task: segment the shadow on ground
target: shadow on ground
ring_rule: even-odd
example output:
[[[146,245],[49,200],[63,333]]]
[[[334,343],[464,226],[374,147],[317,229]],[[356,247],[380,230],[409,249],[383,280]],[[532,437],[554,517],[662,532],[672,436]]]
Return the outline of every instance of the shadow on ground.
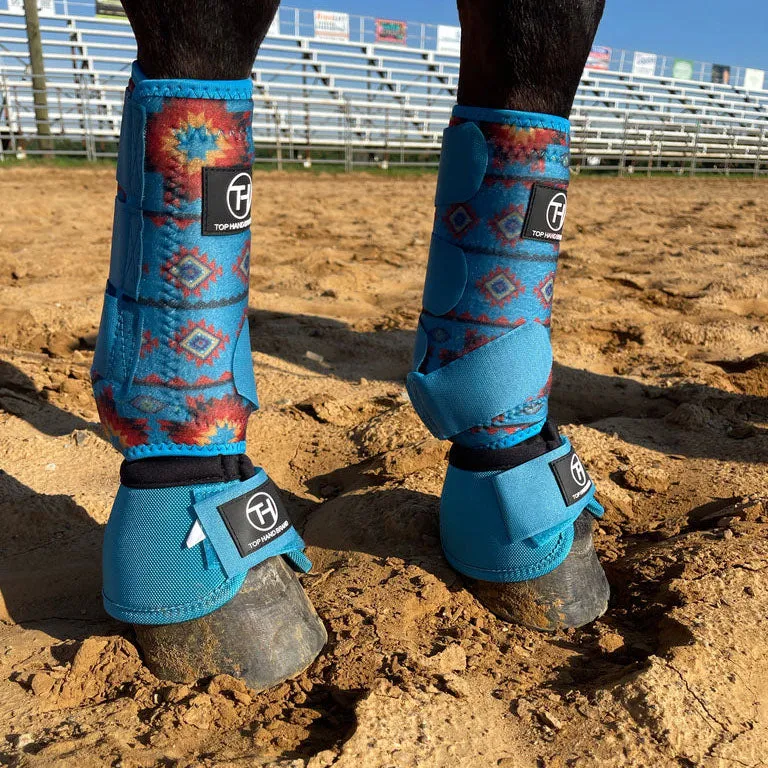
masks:
[[[55,406],[45,400],[30,377],[9,361],[0,359],[0,409],[23,419],[40,432],[55,437],[70,434],[77,429],[88,430],[101,437],[101,431],[98,425],[87,421]]]
[[[0,470],[0,516],[4,533],[0,541],[0,594],[4,603],[4,611],[14,622],[27,628],[41,630],[61,640],[84,637],[92,633],[94,624],[105,625],[112,621],[103,611],[101,600],[101,547],[103,527],[97,523],[70,496],[37,493],[4,471]]]
[[[758,463],[768,461],[768,430],[758,425],[768,423],[768,399],[756,394],[728,392],[704,385],[694,384],[666,387],[645,385],[628,378],[600,374],[555,363],[550,411],[560,424],[584,424],[607,433],[614,433],[627,442],[667,453],[676,453],[692,458],[707,458]],[[401,329],[361,331],[341,321],[308,315],[252,310],[250,314],[252,349],[316,373],[358,382],[361,378],[390,380],[403,385],[410,366],[415,333]],[[719,368],[729,375],[751,370],[768,376],[768,361],[757,355],[739,364],[718,364]],[[672,415],[682,406],[682,412]]]

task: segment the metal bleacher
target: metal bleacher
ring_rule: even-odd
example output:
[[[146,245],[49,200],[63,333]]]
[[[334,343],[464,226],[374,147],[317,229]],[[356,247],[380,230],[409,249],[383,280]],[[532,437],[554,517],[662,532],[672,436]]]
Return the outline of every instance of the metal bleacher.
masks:
[[[412,165],[435,165],[439,155],[441,136],[456,98],[459,57],[426,46],[423,30],[420,45],[410,46],[369,42],[319,39],[297,26],[290,31],[278,25],[282,33],[267,36],[253,70],[255,105],[253,129],[259,162],[344,163],[346,167],[376,163]],[[573,126],[572,166],[622,172],[735,173],[768,173],[768,91],[748,91],[739,86],[660,76],[642,76],[621,71],[585,69],[571,117]],[[23,14],[0,9],[0,157],[48,153],[96,158],[115,156],[123,94],[136,46],[131,30],[125,19],[63,14],[41,18],[50,132],[54,139],[52,148],[37,140],[33,92]]]

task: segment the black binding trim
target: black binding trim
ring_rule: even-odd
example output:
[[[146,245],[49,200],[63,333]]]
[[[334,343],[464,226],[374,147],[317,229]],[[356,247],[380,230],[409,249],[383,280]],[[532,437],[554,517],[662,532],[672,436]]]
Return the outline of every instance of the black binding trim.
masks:
[[[157,457],[123,462],[120,469],[120,478],[122,485],[133,488],[153,489],[182,486],[247,480],[255,474],[253,464],[246,454],[204,457]]]
[[[449,464],[461,470],[478,472],[483,471],[504,470],[519,466],[554,450],[562,445],[562,439],[559,434],[557,425],[551,418],[545,424],[540,433],[516,445],[506,448],[470,448],[454,443],[449,452]]]

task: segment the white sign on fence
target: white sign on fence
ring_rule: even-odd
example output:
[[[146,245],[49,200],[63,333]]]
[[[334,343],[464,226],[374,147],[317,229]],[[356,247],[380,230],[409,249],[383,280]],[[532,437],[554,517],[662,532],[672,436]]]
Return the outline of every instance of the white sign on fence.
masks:
[[[657,60],[657,54],[635,51],[634,53],[632,73],[637,75],[646,76],[651,76],[655,75]]]
[[[343,13],[316,10],[314,13],[314,33],[316,37],[329,40],[349,40],[349,14]]]
[[[437,52],[444,53],[460,55],[461,28],[459,27],[444,25],[438,25],[437,32]]]
[[[55,0],[38,0],[37,4],[39,14],[45,16],[55,16]],[[8,11],[19,13],[24,13],[24,4],[23,0],[8,0]]]
[[[746,68],[744,78],[744,88],[748,90],[763,90],[765,78],[765,71],[758,69]]]

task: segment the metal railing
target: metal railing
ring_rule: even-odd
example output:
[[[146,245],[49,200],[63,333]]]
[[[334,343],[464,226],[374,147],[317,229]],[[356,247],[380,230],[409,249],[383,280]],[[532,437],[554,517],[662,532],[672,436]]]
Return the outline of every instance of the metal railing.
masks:
[[[315,36],[315,10],[286,6],[279,8],[273,29],[285,36],[311,38]],[[675,62],[681,59],[690,61],[692,72],[691,81],[712,82],[712,66],[720,66],[707,61],[693,60],[669,54],[657,54],[653,75],[672,78]],[[438,29],[441,25],[404,20],[406,34],[401,47],[438,51]],[[41,12],[41,18],[52,18],[72,16],[95,17],[95,0],[46,0],[46,7],[54,9],[52,13]],[[347,14],[349,21],[349,42],[378,43],[376,32],[378,18],[366,15]],[[632,49],[610,48],[611,53],[608,63],[608,70],[617,72],[632,73],[636,50]],[[743,88],[746,72],[749,67],[741,65],[729,65],[728,84]],[[0,0],[0,11],[21,7],[21,0]]]

